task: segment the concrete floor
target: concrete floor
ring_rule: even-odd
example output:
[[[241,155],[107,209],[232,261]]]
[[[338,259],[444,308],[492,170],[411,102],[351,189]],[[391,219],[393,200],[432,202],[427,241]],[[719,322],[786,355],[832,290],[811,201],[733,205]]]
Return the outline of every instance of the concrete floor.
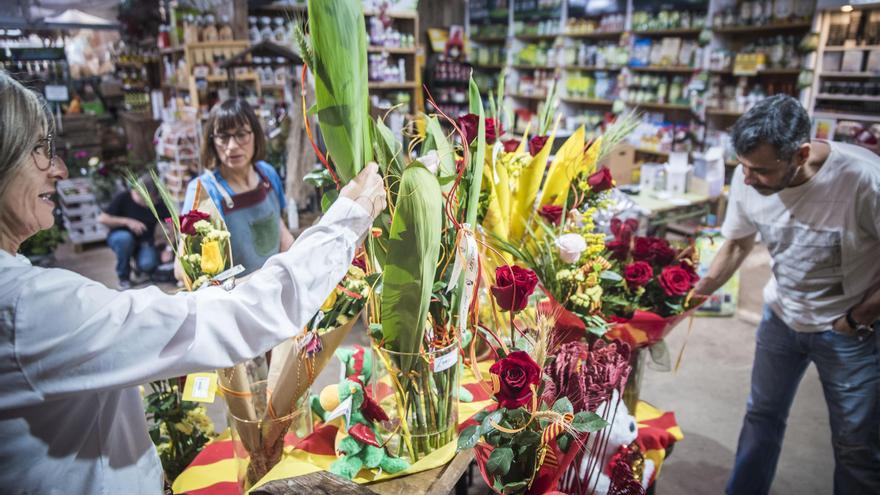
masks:
[[[656,494],[721,494],[732,463],[749,387],[755,328],[761,309],[761,289],[769,276],[767,252],[759,248],[750,256],[742,270],[740,310],[735,318],[697,318],[688,338],[686,322],[672,332],[667,341],[673,362],[686,340],[687,346],[678,372],[660,372],[648,369],[643,381],[642,398],[662,409],[674,411],[685,436],[663,468]],[[832,493],[833,456],[831,450],[827,411],[815,368],[810,366],[802,382],[790,415],[786,439],[772,492],[776,495],[823,495]],[[96,246],[77,254],[65,244],[57,252],[57,266],[71,269],[115,288],[112,251],[103,246]],[[319,378],[316,390],[323,384],[335,382],[339,375],[338,365],[334,360]],[[216,423],[223,424],[222,406],[218,404],[212,410]],[[350,338],[351,342],[361,341],[364,336],[355,331]],[[475,487],[470,493],[487,493],[486,489]]]

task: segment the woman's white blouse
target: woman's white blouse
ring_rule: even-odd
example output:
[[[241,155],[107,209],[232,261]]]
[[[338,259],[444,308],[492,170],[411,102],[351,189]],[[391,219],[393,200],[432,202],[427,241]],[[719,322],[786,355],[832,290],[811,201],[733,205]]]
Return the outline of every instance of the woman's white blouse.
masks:
[[[288,251],[274,256],[246,282],[229,292],[213,287],[196,292],[167,295],[155,287],[118,292],[68,270],[32,267],[25,258],[0,252],[0,492],[44,494],[161,494],[161,467],[147,431],[142,400],[136,385],[195,372],[223,368],[254,357],[301,331],[348,269],[356,248],[370,228],[371,219],[363,208],[346,198],[339,198],[317,225],[305,231]]]

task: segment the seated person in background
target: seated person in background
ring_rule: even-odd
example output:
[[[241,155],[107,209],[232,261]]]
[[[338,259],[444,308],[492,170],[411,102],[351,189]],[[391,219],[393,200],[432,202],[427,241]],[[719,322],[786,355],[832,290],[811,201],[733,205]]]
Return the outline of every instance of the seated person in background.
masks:
[[[102,212],[98,220],[111,229],[106,241],[117,257],[116,271],[119,281],[119,289],[124,290],[130,288],[131,258],[135,259],[136,272],[151,274],[159,264],[159,258],[155,244],[155,228],[158,222],[144,200],[137,191],[133,189],[116,194],[106,211]],[[169,214],[162,201],[158,200],[158,191],[149,174],[144,174],[139,179],[153,198],[157,211],[162,218],[168,217]]]

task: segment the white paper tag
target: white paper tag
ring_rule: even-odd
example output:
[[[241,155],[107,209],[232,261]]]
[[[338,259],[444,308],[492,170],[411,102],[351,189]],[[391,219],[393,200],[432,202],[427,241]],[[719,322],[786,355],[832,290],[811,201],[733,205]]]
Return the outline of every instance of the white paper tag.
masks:
[[[206,377],[196,377],[193,384],[192,397],[196,399],[207,399],[209,395],[210,385],[210,380]]]
[[[456,348],[446,354],[435,359],[433,369],[434,372],[437,373],[441,372],[455,365],[458,361],[458,349]]]
[[[350,396],[342,402],[331,412],[325,417],[325,424],[344,415],[346,428],[350,422],[350,418],[352,405],[352,397]]]
[[[69,95],[67,86],[63,85],[46,85],[44,89],[46,99],[49,101],[58,102],[65,102],[69,100]]]
[[[220,273],[213,277],[213,280],[220,282],[226,281],[225,280],[241,273],[246,269],[240,264],[235,266]]]

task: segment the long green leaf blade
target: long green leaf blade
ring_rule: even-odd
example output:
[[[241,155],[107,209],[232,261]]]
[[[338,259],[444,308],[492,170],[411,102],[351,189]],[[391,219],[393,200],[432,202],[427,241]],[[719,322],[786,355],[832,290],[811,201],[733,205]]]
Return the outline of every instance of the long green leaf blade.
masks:
[[[381,302],[382,328],[386,346],[390,350],[407,354],[401,357],[399,364],[401,371],[407,372],[412,368],[413,356],[418,353],[422,342],[440,250],[443,205],[439,184],[435,176],[418,162],[414,162],[402,174],[388,245],[388,253],[384,269],[382,297]]]

